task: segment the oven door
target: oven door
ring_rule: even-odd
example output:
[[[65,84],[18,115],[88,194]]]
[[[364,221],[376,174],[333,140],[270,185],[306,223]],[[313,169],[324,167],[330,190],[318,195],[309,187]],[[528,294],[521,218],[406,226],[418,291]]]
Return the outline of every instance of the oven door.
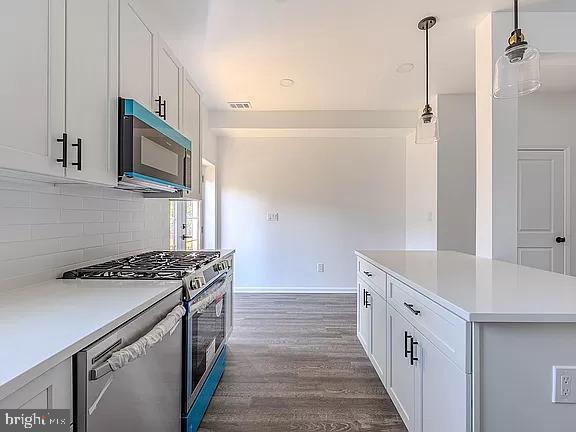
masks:
[[[146,189],[175,191],[189,189],[191,185],[191,142],[157,116],[150,112],[133,100],[123,99],[121,105],[123,113],[120,120],[120,144],[119,155],[120,162],[119,171],[121,183],[131,185],[135,187],[141,186]]]
[[[187,303],[187,324],[185,330],[185,350],[186,354],[185,365],[185,383],[184,402],[185,414],[188,412],[208,375],[216,358],[223,348],[226,334],[226,313],[228,300],[225,289],[227,284],[228,277],[222,276],[201,297],[209,296],[214,297],[211,302],[195,311],[195,301]]]

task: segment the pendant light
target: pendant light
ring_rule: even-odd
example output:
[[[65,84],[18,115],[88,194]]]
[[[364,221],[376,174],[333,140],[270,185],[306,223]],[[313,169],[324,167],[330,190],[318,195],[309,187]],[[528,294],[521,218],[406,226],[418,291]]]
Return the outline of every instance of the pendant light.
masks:
[[[514,0],[514,30],[508,40],[508,46],[503,54],[498,60],[496,64],[494,76],[494,98],[515,98],[533,93],[540,88],[541,84],[540,75],[540,54],[538,50],[528,44],[522,31],[519,27],[519,21],[518,0]]]
[[[436,24],[437,20],[435,17],[427,17],[418,22],[418,29],[425,31],[426,50],[425,48],[426,58],[426,103],[422,114],[418,120],[416,132],[416,144],[435,144],[438,140],[438,125],[437,118],[434,114],[429,102],[429,30]]]

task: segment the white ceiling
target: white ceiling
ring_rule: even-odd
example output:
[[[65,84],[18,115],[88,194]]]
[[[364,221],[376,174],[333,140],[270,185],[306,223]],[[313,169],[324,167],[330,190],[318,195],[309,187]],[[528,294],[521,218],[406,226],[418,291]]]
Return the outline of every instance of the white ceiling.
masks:
[[[415,27],[420,18],[432,14],[439,18],[438,24],[431,32],[431,93],[453,93],[472,92],[474,88],[474,27],[489,11],[510,9],[512,0],[232,0],[135,0],[141,5],[144,18],[151,21],[181,58],[203,92],[204,100],[211,109],[227,109],[227,101],[251,101],[254,110],[416,110],[423,104],[424,54],[424,34]],[[551,11],[576,11],[576,0],[521,0],[521,6],[526,10]],[[398,74],[395,68],[406,62],[415,64],[414,70],[407,74]],[[283,77],[293,79],[296,83],[291,89],[278,85]]]

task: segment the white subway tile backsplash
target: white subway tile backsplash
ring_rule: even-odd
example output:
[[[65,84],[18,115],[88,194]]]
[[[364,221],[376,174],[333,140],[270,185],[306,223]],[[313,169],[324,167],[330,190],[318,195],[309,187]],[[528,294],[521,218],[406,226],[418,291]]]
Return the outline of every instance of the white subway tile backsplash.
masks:
[[[92,235],[90,236],[83,236],[68,238],[64,238],[60,240],[61,248],[62,251],[67,251],[71,250],[84,249],[103,245],[103,240],[102,235]]]
[[[63,223],[59,224],[40,224],[32,225],[28,228],[31,230],[31,239],[46,239],[55,238],[76,237],[83,234],[83,224],[75,223]]]
[[[0,207],[30,207],[30,194],[26,192],[15,190],[0,190]]]
[[[115,222],[108,222],[104,223],[88,223],[84,224],[84,232],[87,234],[96,234],[113,233],[119,231],[119,223]]]
[[[72,210],[62,209],[61,212],[61,222],[74,222],[78,223],[82,222],[86,223],[91,222],[103,222],[103,212],[98,210]]]
[[[14,225],[8,226],[0,227],[0,242],[7,242],[22,241],[31,239],[31,227],[27,225]]]
[[[0,260],[9,260],[26,257],[56,253],[60,251],[60,244],[58,239],[47,239],[45,240],[36,240],[13,242],[0,243]]]
[[[0,178],[0,283],[0,288],[6,285],[19,285],[36,282],[49,277],[57,277],[67,270],[132,253],[139,253],[146,249],[168,249],[169,203],[163,200],[145,200],[141,194],[89,185],[56,185],[24,180]]]
[[[119,227],[120,232],[126,232],[128,231],[133,232],[138,231],[142,231],[144,230],[145,222],[120,222]]]
[[[116,199],[92,198],[83,198],[83,209],[108,210],[117,210],[119,206],[119,201]]]
[[[47,209],[25,208],[0,208],[0,225],[23,225],[47,223],[57,223],[59,218],[60,209]]]

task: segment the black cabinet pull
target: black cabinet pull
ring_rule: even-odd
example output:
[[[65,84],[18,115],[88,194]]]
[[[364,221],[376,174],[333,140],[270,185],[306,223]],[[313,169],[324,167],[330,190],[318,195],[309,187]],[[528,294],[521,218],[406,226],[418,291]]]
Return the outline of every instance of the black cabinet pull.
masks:
[[[564,237],[559,237],[561,236],[557,237],[556,237],[555,241],[558,243],[564,243],[566,242],[566,238]]]
[[[414,365],[415,362],[419,360],[418,357],[415,357],[415,347],[419,346],[417,341],[415,341],[411,336],[410,360],[410,364],[413,365]]]
[[[156,98],[154,102],[158,102],[158,111],[154,111],[157,115],[165,120],[166,120],[166,100],[163,100],[162,96],[159,95],[157,100]]]
[[[82,170],[82,139],[78,138],[76,143],[72,143],[72,147],[77,147],[77,162],[72,162],[72,165],[77,167],[77,170],[80,171]]]
[[[367,276],[370,277],[374,276],[373,275],[373,274],[367,271],[362,272]]]
[[[413,314],[418,315],[422,312],[413,308],[415,307],[413,306],[415,305],[404,302],[404,306],[408,308]]]
[[[363,306],[366,307],[367,301],[367,295],[366,297],[367,292],[364,288],[363,290]]]
[[[62,143],[62,158],[58,158],[57,161],[62,163],[62,167],[66,168],[68,159],[67,155],[68,139],[67,133],[63,133],[61,139],[57,139],[57,142]]]
[[[408,354],[411,354],[411,352],[408,348],[408,339],[412,339],[412,336],[409,335],[407,331],[405,331],[404,334],[404,344],[405,344],[404,348],[404,352],[405,358],[408,358]]]
[[[368,297],[371,297],[371,294],[368,292],[366,292],[366,307],[367,309],[370,305],[371,307],[371,303],[368,302]]]

